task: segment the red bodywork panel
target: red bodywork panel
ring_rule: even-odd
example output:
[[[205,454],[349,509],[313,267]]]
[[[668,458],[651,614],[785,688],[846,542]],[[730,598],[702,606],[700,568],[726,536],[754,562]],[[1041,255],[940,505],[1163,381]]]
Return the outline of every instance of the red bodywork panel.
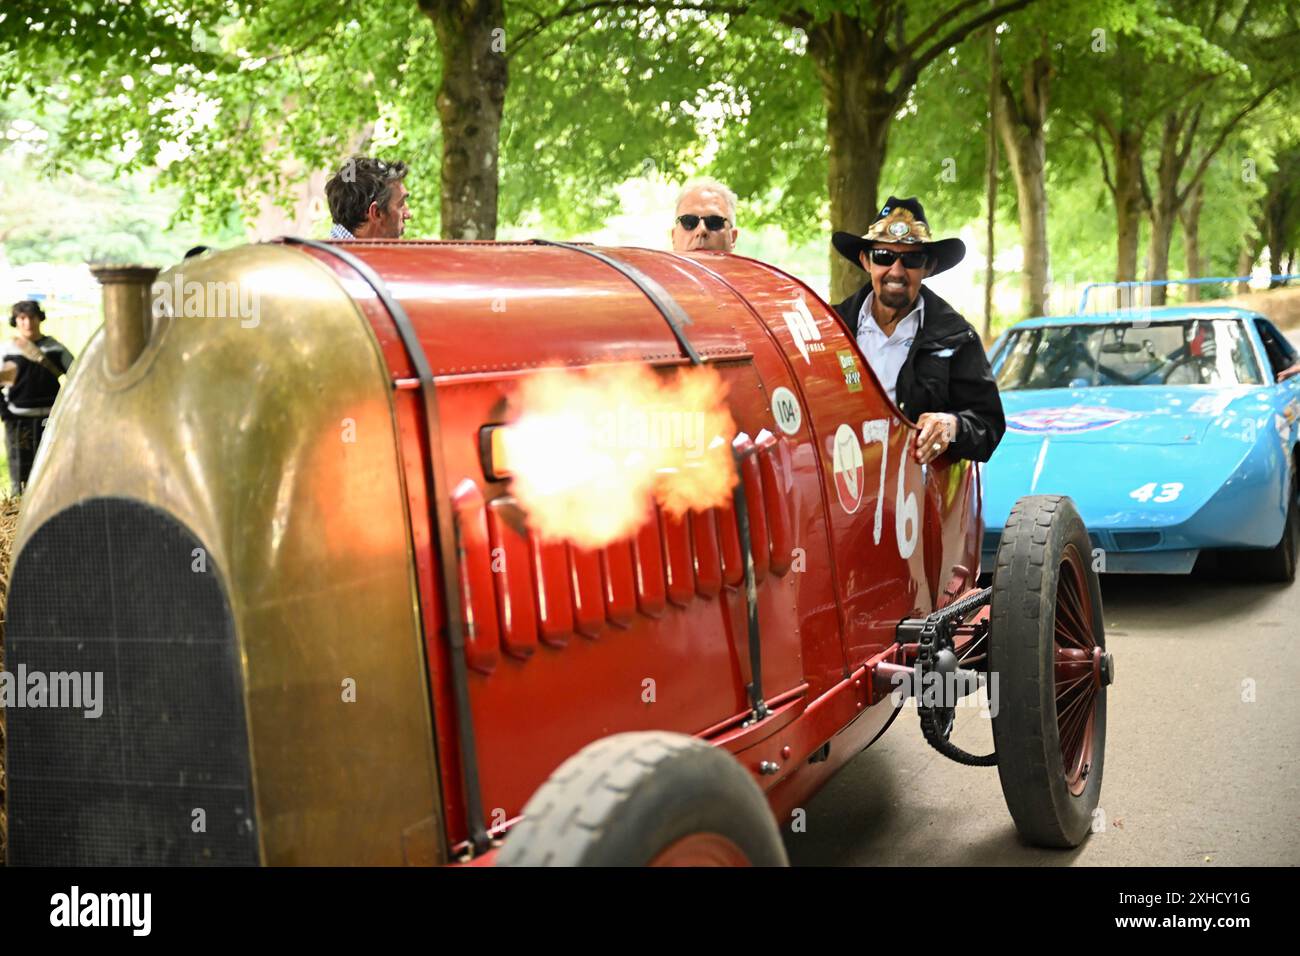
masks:
[[[896,623],[944,605],[976,583],[980,543],[978,474],[970,462],[943,460],[923,470],[909,455],[910,426],[883,392],[839,317],[801,283],[763,263],[727,254],[677,255],[638,249],[601,249],[663,286],[691,319],[684,331],[700,356],[727,382],[751,527],[762,645],[763,687],[773,716],[748,727],[745,685],[750,681],[743,559],[734,508],[717,508],[675,520],[658,509],[636,535],[596,551],[538,542],[512,498],[508,481],[488,481],[480,459],[479,430],[506,421],[508,401],[521,376],[542,367],[637,361],[668,370],[690,364],[661,315],[635,284],[603,262],[565,247],[502,243],[351,242],[342,245],[376,271],[408,314],[434,370],[448,489],[440,489],[441,506],[454,508],[465,554],[459,576],[466,615],[470,698],[486,819],[495,834],[504,830],[557,765],[591,741],[616,732],[656,729],[697,735],[733,752],[767,793],[779,823],[843,763],[876,738],[896,712],[888,699],[873,702],[869,669],[895,652]],[[348,266],[315,250],[306,250],[339,276],[373,326],[395,382],[396,427],[405,472],[427,646],[449,850],[455,855],[468,837],[437,562],[423,469],[430,435],[410,365],[391,316]],[[831,741],[830,759],[810,764],[807,758]],[[777,773],[758,774],[763,760],[776,764]]]

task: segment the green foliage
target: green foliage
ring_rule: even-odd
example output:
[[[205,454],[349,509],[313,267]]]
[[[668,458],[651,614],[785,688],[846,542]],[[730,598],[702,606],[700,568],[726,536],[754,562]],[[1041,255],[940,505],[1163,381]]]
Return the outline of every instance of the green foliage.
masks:
[[[935,218],[935,225],[948,232],[958,224],[984,217],[986,181],[986,132],[988,120],[988,59],[986,53],[986,36],[982,33],[939,59],[926,71],[924,83],[918,85],[891,129],[890,156],[882,177],[880,195],[919,196]],[[1006,193],[1014,193],[1008,179]]]
[[[709,90],[713,113],[719,117],[712,130],[718,147],[707,172],[725,181],[743,198],[754,222],[782,227],[796,242],[826,234],[827,213],[825,116],[817,77],[806,47],[806,37],[802,30],[753,18],[741,18],[730,34],[724,62],[727,80]]]
[[[56,97],[48,97],[39,105],[18,92],[0,107],[0,132],[19,133],[14,139],[0,139],[0,237],[9,264],[103,261],[166,263],[178,259],[187,249],[197,244],[222,245],[236,242],[242,234],[233,218],[211,230],[188,224],[175,229],[169,224],[181,198],[179,189],[155,189],[152,175],[142,171],[121,176],[111,163],[100,160],[54,163],[50,159],[60,156],[66,108]]]
[[[805,30],[789,24],[807,14],[806,22],[823,22],[835,11],[851,12],[870,25],[878,16],[900,22],[903,36],[924,46],[938,39],[938,30],[926,34],[925,27],[951,28],[942,15],[953,3],[932,1],[890,5],[889,11],[842,3],[784,3],[760,5],[752,18],[744,18],[734,36],[734,61],[725,90],[717,99],[726,108],[727,122],[718,132],[719,148],[712,170],[749,196],[761,221],[775,223],[800,240],[829,230],[826,167],[828,154],[823,83],[808,52]],[[979,215],[983,197],[984,124],[987,113],[987,63],[972,38],[930,63],[898,112],[891,127],[887,162],[881,178],[879,194],[916,195],[943,212],[944,221],[954,225]],[[898,34],[890,34],[897,48]]]
[[[92,256],[167,259],[204,234],[194,225],[165,234],[168,214],[230,238],[268,195],[286,202],[309,172],[333,168],[353,150],[400,158],[411,164],[412,236],[438,234],[441,145],[436,102],[442,69],[435,30],[415,0],[137,0],[133,3],[8,0],[0,13],[0,124],[30,118],[52,137],[43,152],[0,151],[5,180],[4,246],[10,261],[71,261]],[[838,2],[675,0],[618,7],[564,0],[506,1],[506,50],[510,71],[500,153],[502,223],[531,223],[558,234],[592,230],[619,208],[615,187],[631,177],[715,174],[740,194],[746,227],[779,226],[794,243],[824,240],[829,230],[824,83],[809,52],[806,29],[845,14],[889,24],[889,39],[931,43],[969,6],[950,0]],[[1047,127],[1050,241],[1057,280],[1105,277],[1113,271],[1114,216],[1093,138],[1101,121],[1146,125],[1144,168],[1154,176],[1159,125],[1174,103],[1202,107],[1195,158],[1213,145],[1213,133],[1270,83],[1283,89],[1235,129],[1207,170],[1201,246],[1209,269],[1234,272],[1239,238],[1254,229],[1275,157],[1296,141],[1294,73],[1300,33],[1295,10],[1282,0],[1053,0],[1031,4],[998,24],[998,54],[1012,82],[1024,64],[1046,54],[1052,66]],[[920,196],[945,234],[983,216],[989,62],[983,28],[927,65],[893,120],[880,192]],[[1015,191],[1004,161],[998,246],[1015,244]],[[1259,167],[1254,182],[1239,174],[1247,157]],[[1182,268],[1178,234],[1171,264]]]
[[[1259,234],[1256,219],[1258,203],[1266,191],[1265,177],[1272,168],[1271,148],[1258,130],[1250,130],[1233,139],[1209,166],[1205,177],[1204,204],[1200,219],[1200,245],[1204,274],[1208,276],[1236,276],[1238,268],[1238,257],[1244,237]],[[1181,230],[1176,233],[1175,263],[1178,274],[1182,274]]]
[[[342,0],[268,0],[262,3],[142,0],[89,28],[71,16],[23,38],[1,35],[0,87],[22,85],[33,91],[57,89],[66,94],[67,113],[61,154],[52,159],[64,170],[87,158],[110,160],[123,174],[158,167],[158,183],[182,190],[179,216],[212,225],[224,224],[233,207],[251,219],[264,195],[289,203],[291,188],[313,170],[337,167],[354,148],[407,156],[415,169],[412,181],[438,182],[438,154],[434,104],[438,64],[432,27],[411,0],[356,4]],[[416,232],[436,231],[438,202],[435,190],[412,190]],[[17,18],[10,12],[0,27],[8,30]]]
[[[613,187],[628,179],[657,172],[672,178],[698,165],[706,143],[699,126],[707,122],[705,86],[722,73],[718,58],[733,40],[727,17],[710,18],[692,10],[629,10],[602,11],[568,19],[561,28],[510,47],[512,78],[505,109],[501,153],[501,210],[504,221],[518,221],[532,214],[559,232],[590,231],[618,209]]]
[[[1089,281],[1105,281],[1113,278],[1114,264],[1114,217],[1109,194],[1098,178],[1079,180],[1051,169],[1048,176],[1048,189],[1051,205],[1048,220],[1048,234],[1051,253],[1051,268],[1055,283],[1073,287]]]

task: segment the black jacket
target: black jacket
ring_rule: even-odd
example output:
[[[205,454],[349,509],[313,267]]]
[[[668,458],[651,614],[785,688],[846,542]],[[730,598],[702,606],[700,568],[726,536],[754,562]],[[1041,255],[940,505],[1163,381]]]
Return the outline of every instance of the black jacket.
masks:
[[[11,338],[0,350],[0,360],[17,364],[17,374],[14,383],[8,387],[0,406],[0,416],[6,420],[16,417],[47,417],[60,390],[60,380],[41,364],[27,359]],[[51,336],[42,336],[35,344],[55,366],[67,373],[74,357],[59,341]]]
[[[924,317],[921,329],[915,338],[898,376],[896,393],[898,406],[913,422],[924,412],[948,412],[958,416],[958,432],[948,452],[962,458],[987,462],[1005,432],[1005,419],[1000,397],[981,339],[973,327],[945,301],[923,285],[920,293],[924,303]],[[871,287],[870,282],[856,293],[833,307],[847,324],[856,340],[859,314]]]

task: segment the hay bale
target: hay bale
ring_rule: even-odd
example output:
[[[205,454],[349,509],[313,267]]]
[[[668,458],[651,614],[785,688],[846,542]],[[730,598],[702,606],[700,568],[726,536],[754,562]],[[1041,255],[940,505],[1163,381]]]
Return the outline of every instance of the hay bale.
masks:
[[[1300,288],[1290,287],[1281,287],[1274,289],[1250,293],[1202,303],[1208,305],[1231,305],[1259,312],[1271,321],[1283,332],[1300,330]]]
[[[0,669],[4,668],[4,635],[11,554],[11,550],[17,527],[20,498],[7,496],[0,499]],[[5,740],[4,711],[0,708],[0,865],[4,864],[7,841],[6,792],[6,783],[4,762]]]

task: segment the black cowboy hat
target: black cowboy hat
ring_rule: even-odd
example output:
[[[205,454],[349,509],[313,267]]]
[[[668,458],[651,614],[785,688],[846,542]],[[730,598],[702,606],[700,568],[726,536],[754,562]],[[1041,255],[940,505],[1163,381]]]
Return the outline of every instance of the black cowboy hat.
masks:
[[[965,255],[965,244],[959,237],[932,241],[930,230],[922,206],[916,198],[901,199],[890,196],[875,220],[861,237],[845,232],[834,232],[832,243],[837,251],[856,265],[860,265],[860,253],[870,249],[877,243],[896,243],[915,244],[934,257],[936,263],[931,275],[943,272],[959,263]]]

